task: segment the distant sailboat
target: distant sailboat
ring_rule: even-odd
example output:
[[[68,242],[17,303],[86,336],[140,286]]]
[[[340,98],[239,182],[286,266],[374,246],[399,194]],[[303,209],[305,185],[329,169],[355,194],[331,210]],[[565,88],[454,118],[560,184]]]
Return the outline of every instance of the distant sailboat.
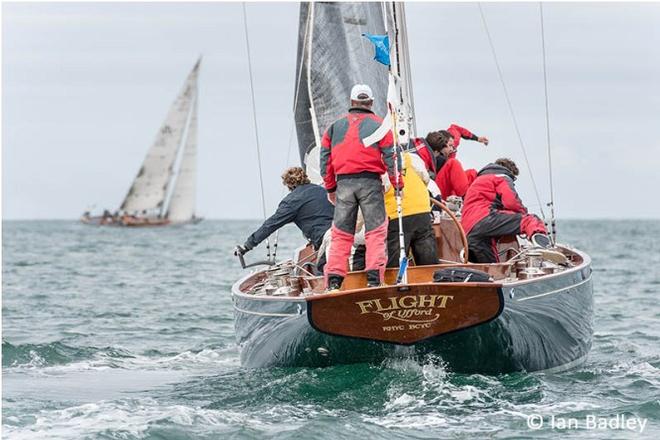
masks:
[[[197,223],[202,219],[195,216],[198,103],[198,95],[197,82],[201,58],[197,62],[188,76],[181,91],[172,105],[129,190],[117,211],[113,214],[106,210],[101,216],[91,216],[89,212],[84,213],[81,222],[89,224],[123,226],[158,226],[187,223]]]

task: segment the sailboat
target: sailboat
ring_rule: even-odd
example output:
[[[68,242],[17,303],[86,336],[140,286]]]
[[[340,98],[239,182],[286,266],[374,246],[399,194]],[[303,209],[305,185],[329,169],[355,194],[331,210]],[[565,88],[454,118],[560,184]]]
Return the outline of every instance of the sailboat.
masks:
[[[198,103],[198,79],[201,61],[201,57],[193,67],[160,128],[152,145],[119,208],[113,213],[107,210],[102,215],[93,216],[87,211],[80,220],[85,224],[134,227],[157,226],[200,222],[201,218],[195,216]]]
[[[434,201],[444,212],[443,219],[434,226],[440,264],[409,267],[406,279],[399,283],[397,269],[387,269],[384,286],[367,288],[364,271],[349,272],[339,292],[324,293],[324,278],[312,274],[314,255],[310,246],[299,248],[291,260],[276,263],[270,260],[249,265],[239,256],[242,267],[268,264],[240,278],[232,287],[236,336],[244,367],[293,366],[313,367],[364,362],[378,363],[397,356],[439,360],[455,372],[495,374],[519,371],[561,370],[583,362],[592,343],[593,297],[590,256],[567,245],[557,244],[552,250],[540,249],[523,239],[501,244],[501,263],[479,264],[468,263],[468,242],[455,209]],[[301,160],[311,177],[318,168],[319,136],[336,117],[346,111],[351,84],[368,83],[381,101],[375,103],[376,114],[387,114],[384,99],[394,74],[398,85],[397,132],[404,128],[414,134],[414,109],[408,56],[404,4],[388,2],[384,3],[301,3],[295,112]],[[360,35],[367,33],[388,35],[391,43],[391,71],[371,61],[373,49]],[[435,274],[470,269],[476,277],[462,280],[438,279]]]

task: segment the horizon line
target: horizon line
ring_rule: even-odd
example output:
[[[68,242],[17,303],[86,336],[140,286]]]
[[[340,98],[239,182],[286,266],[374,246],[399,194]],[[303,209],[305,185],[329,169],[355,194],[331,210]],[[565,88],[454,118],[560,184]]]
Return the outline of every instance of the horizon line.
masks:
[[[660,217],[560,217],[555,220],[560,221],[572,220],[589,221],[643,221],[660,220]],[[2,221],[76,221],[80,221],[80,217],[70,218],[4,218],[3,216]],[[205,221],[264,221],[264,218],[254,218],[212,217],[201,217]]]

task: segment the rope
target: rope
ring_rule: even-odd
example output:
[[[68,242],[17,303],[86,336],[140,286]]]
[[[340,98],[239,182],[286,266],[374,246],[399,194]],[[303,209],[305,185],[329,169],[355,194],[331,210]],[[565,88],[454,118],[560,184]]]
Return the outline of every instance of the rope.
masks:
[[[296,89],[294,97],[294,104],[291,124],[288,142],[288,146],[286,158],[285,167],[289,165],[289,164],[293,141],[293,135],[296,124],[295,116],[297,111],[298,99],[299,92],[302,74],[303,62],[301,62],[297,73],[297,78]],[[307,38],[311,16],[308,12],[303,43],[302,54],[304,54],[307,46]],[[279,229],[275,232],[273,258],[275,260],[279,239]],[[281,192],[280,199],[284,196],[286,189],[283,185]]]
[[[547,80],[546,56],[544,30],[543,5],[540,1],[539,5],[540,9],[541,41],[542,45],[543,63],[544,92],[545,96],[545,107],[546,127],[547,147],[549,172],[550,202],[548,205],[551,211],[551,237],[554,243],[556,240],[556,228],[554,208],[554,199],[553,176],[550,133],[549,110],[548,89]]]
[[[245,2],[243,2],[242,5],[244,24],[245,37],[247,53],[249,73],[252,104],[252,108],[255,134],[256,146],[259,174],[262,208],[264,220],[267,218],[266,211],[265,195],[263,177],[259,139],[254,90],[254,85],[250,49],[246,7]],[[270,260],[271,255],[269,238],[266,239],[267,245],[267,255]]]
[[[482,3],[478,3],[480,13],[492,54],[494,59],[498,74],[504,93],[508,108],[512,118],[514,126],[532,182],[537,201],[540,207],[541,214],[545,222],[546,217],[542,207],[542,203],[530,164],[528,157],[513,108],[500,66],[485,17],[481,4]]]

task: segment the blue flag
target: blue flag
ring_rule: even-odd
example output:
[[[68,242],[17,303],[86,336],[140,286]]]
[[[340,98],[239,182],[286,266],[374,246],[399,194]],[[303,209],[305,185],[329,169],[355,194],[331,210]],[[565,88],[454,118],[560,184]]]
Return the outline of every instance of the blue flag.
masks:
[[[389,51],[390,51],[389,39],[388,35],[372,35],[367,33],[361,34],[370,40],[374,44],[375,48],[375,54],[374,59],[383,64],[389,67],[390,63]]]

